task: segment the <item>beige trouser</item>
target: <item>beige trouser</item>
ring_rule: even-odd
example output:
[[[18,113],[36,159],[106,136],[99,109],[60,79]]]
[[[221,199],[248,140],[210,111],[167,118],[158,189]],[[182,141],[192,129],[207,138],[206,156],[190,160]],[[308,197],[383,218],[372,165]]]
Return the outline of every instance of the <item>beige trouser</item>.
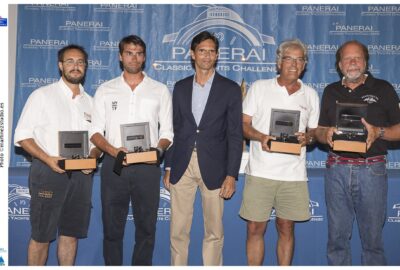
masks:
[[[190,240],[190,235],[193,213],[193,208],[197,187],[199,187],[201,194],[203,212],[204,226],[204,235],[202,251],[204,265],[222,265],[222,251],[224,238],[223,225],[222,221],[224,201],[219,195],[220,189],[212,190],[208,190],[201,177],[197,156],[197,154],[194,150],[189,165],[181,179],[175,185],[171,185],[170,189],[171,199],[171,221],[170,226],[171,248],[171,265],[187,265],[188,259],[188,248]]]

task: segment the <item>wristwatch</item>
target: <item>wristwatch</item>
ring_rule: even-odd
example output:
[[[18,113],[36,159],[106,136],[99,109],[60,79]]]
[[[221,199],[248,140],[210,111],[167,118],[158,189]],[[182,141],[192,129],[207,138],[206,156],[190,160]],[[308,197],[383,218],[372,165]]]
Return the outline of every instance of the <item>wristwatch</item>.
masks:
[[[383,138],[385,133],[385,128],[384,127],[380,127],[379,130],[379,138]]]

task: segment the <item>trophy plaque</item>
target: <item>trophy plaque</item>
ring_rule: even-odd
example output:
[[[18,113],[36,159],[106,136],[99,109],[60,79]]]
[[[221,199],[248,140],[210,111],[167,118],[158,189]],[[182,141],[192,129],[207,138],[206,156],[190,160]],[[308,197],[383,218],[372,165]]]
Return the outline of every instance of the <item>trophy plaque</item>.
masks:
[[[295,134],[299,129],[300,111],[294,110],[272,109],[271,111],[270,132],[270,136],[274,136],[277,138],[274,140],[270,140],[268,143],[271,152],[285,153],[288,154],[300,155],[301,151],[301,145],[298,140]]]
[[[63,169],[68,171],[73,170],[96,169],[96,158],[88,158],[89,154],[89,148],[88,131],[59,131],[59,156],[66,158],[58,161],[59,167]]]
[[[142,163],[146,162],[155,163],[158,161],[157,152],[156,150],[150,150],[150,130],[148,121],[143,123],[121,124],[121,138],[122,146],[126,148],[128,151],[125,158],[127,164],[138,163]]]
[[[342,103],[336,102],[336,127],[338,131],[336,135],[335,133],[332,138],[333,142],[333,151],[341,151],[362,153],[366,153],[367,148],[366,145],[367,132],[364,126],[361,121],[361,118],[367,118],[367,104],[349,103]]]

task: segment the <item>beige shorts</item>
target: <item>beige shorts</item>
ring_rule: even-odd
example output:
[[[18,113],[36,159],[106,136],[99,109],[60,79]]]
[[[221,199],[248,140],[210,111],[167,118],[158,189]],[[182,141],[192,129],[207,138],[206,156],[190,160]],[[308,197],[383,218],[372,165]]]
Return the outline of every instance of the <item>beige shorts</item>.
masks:
[[[309,198],[308,185],[306,181],[279,181],[248,175],[246,175],[245,184],[243,194],[243,198],[239,214],[243,218],[247,220],[259,222],[269,221],[272,209],[273,207],[276,212],[276,216],[280,218],[295,221],[304,221],[310,219],[309,204]]]

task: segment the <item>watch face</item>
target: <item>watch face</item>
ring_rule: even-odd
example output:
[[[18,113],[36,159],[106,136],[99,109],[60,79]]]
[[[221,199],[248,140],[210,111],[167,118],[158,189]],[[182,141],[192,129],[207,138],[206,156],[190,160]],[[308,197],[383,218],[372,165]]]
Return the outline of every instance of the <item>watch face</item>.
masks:
[[[383,127],[381,127],[379,133],[379,137],[382,138],[384,136],[385,130]]]

